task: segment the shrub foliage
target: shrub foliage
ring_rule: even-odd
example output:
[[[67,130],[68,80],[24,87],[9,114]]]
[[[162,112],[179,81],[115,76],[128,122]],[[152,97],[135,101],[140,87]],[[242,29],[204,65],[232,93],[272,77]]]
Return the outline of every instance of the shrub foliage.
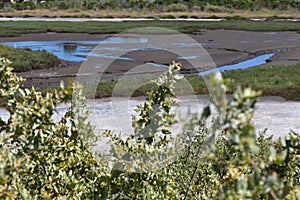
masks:
[[[300,134],[291,131],[287,138],[276,141],[262,134],[258,136],[251,121],[255,108],[255,104],[260,93],[247,89],[238,88],[230,102],[225,99],[216,104],[221,116],[213,119],[213,123],[208,123],[210,107],[205,108],[201,116],[196,113],[187,120],[181,135],[172,135],[170,126],[177,122],[171,107],[177,104],[173,90],[176,80],[182,78],[178,73],[181,67],[177,64],[171,65],[168,71],[155,81],[157,88],[149,93],[149,101],[136,107],[137,115],[133,119],[134,133],[124,139],[107,130],[104,135],[112,140],[111,159],[106,158],[91,151],[90,146],[97,137],[93,127],[86,122],[88,114],[80,86],[73,85],[72,93],[62,88],[44,95],[34,89],[22,89],[18,86],[23,80],[12,73],[7,60],[0,59],[0,98],[6,101],[5,108],[9,113],[8,120],[0,119],[1,148],[0,153],[0,191],[1,199],[300,199]],[[66,103],[72,94],[73,98],[70,108],[60,120],[54,121],[52,117],[57,110],[56,106],[61,103]],[[176,156],[162,153],[175,150]],[[221,83],[213,79],[212,87]],[[166,162],[156,168],[161,160]],[[218,125],[213,128],[209,124]],[[156,155],[148,157],[140,155]]]
[[[249,10],[256,10],[264,8],[273,9],[286,10],[291,8],[295,9],[299,9],[299,1],[293,0],[263,0],[224,0],[220,1],[216,0],[195,0],[191,1],[183,0],[126,0],[128,1],[120,0],[99,0],[101,1],[93,0],[87,0],[79,1],[75,0],[53,1],[47,0],[45,1],[39,2],[36,4],[32,1],[22,1],[15,3],[10,2],[6,2],[0,4],[0,8],[4,11],[6,11],[8,7],[12,9],[19,10],[32,10],[37,8],[42,9],[60,10],[75,9],[97,10],[102,9],[111,10],[121,10],[125,9],[132,10],[132,9],[139,10],[154,10],[154,9],[162,11],[179,11],[196,10],[200,7],[201,10],[206,10],[206,6],[208,8],[207,11],[212,11],[211,6],[215,6],[216,10],[223,9],[216,6],[220,7]]]
[[[45,51],[37,50],[35,51],[28,48],[20,49],[15,48],[2,45],[0,45],[0,56],[6,57],[7,58],[11,60],[15,72],[21,72],[40,69],[46,69],[59,66],[60,62],[61,63],[60,59],[53,54]]]

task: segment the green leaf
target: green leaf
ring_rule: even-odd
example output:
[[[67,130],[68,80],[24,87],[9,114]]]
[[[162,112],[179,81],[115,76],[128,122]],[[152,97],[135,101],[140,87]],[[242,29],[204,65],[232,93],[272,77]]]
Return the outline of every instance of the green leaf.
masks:
[[[167,134],[168,135],[173,133],[171,132],[170,131],[166,129],[162,129],[162,132],[163,134]]]
[[[206,106],[203,110],[201,117],[201,120],[205,120],[206,119],[211,115],[211,111],[209,106]]]

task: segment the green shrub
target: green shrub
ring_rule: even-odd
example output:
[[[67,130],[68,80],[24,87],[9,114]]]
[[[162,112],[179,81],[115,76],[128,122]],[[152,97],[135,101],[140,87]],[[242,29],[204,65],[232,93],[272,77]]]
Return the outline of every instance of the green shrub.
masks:
[[[164,74],[154,81],[155,89],[149,92],[148,101],[136,107],[137,115],[133,117],[134,132],[124,139],[110,131],[103,133],[112,141],[111,160],[107,160],[103,156],[94,154],[89,148],[97,139],[94,128],[87,121],[88,113],[81,87],[73,85],[72,90],[66,89],[61,85],[60,89],[44,95],[34,89],[22,89],[18,86],[24,81],[13,73],[7,60],[0,58],[0,98],[6,101],[5,108],[9,113],[9,120],[0,119],[0,199],[300,199],[300,134],[291,131],[287,138],[276,141],[261,134],[258,138],[251,119],[255,110],[255,105],[260,92],[238,88],[230,101],[224,99],[225,87],[220,78],[209,76],[212,100],[220,114],[208,123],[208,119],[211,114],[209,105],[205,108],[202,114],[194,113],[186,122],[181,134],[176,136],[172,134],[170,127],[177,122],[175,114],[171,108],[177,104],[174,91],[176,80],[183,78],[179,74],[180,64],[172,64]],[[60,120],[54,121],[52,117],[58,104],[66,102],[72,96],[71,107]]]
[[[22,2],[18,2],[14,4],[13,3],[13,7],[17,10],[32,10],[36,8],[36,4],[32,1],[26,1]]]
[[[44,1],[46,2],[42,2],[38,4],[37,3],[37,8],[46,9],[51,9],[53,7],[54,3],[55,2],[48,1]]]
[[[34,51],[30,49],[17,49],[12,47],[8,47],[3,45],[0,45],[0,56],[3,56],[11,60],[15,71],[18,72],[33,70],[40,69],[47,69],[53,67],[57,67],[61,62],[56,56],[52,54],[45,51]]]
[[[57,7],[59,10],[66,10],[70,8],[70,5],[67,3],[63,1],[59,3]]]
[[[159,15],[158,17],[161,19],[175,19],[177,18],[173,15]]]
[[[0,3],[0,9],[2,9],[3,8],[5,3],[2,1]]]
[[[206,18],[211,19],[219,19],[221,18],[215,15],[212,15]]]
[[[190,17],[187,15],[180,15],[179,18],[184,19],[188,19]]]
[[[212,5],[208,5],[205,7],[205,11],[215,13],[224,12],[224,8],[219,7],[219,6]]]
[[[1,166],[0,175],[4,181],[0,181],[2,191],[1,192],[2,198],[7,199],[14,197],[19,200],[23,194],[30,194],[30,199],[48,199],[57,198],[94,199],[100,198],[106,195],[105,186],[110,175],[106,170],[105,163],[95,157],[88,149],[92,131],[92,127],[84,124],[86,112],[82,107],[85,102],[78,102],[82,99],[77,98],[78,101],[74,101],[69,111],[57,123],[50,117],[57,111],[56,106],[70,98],[71,93],[61,88],[52,93],[48,93],[44,96],[39,92],[34,89],[20,89],[19,84],[23,81],[10,71],[13,69],[7,67],[8,61],[1,59],[0,74],[1,87],[0,98],[4,98],[8,99],[7,103],[5,107],[10,113],[10,120],[5,122],[1,119],[1,142],[7,150],[1,148]],[[9,158],[10,162],[3,162]],[[76,92],[72,95],[78,96]],[[82,115],[78,116],[79,111]]]
[[[184,4],[180,3],[175,3],[177,4],[172,4],[168,5],[167,9],[168,11],[179,12],[187,11],[188,10],[188,6]]]
[[[179,12],[191,10],[198,10],[205,11],[205,9],[210,12],[229,12],[228,8],[229,9],[257,10],[260,10],[264,8],[275,10],[299,9],[299,2],[295,0],[290,1],[284,0],[277,1],[273,0],[262,1],[238,0],[225,0],[221,1],[213,0],[195,0],[191,1],[169,0],[150,0],[152,1],[144,0],[134,0],[124,1],[116,0],[94,1],[95,0],[90,1],[84,0],[86,1],[48,1],[41,3],[35,4],[31,1],[12,3],[1,3],[0,8],[2,8],[2,11],[13,11],[5,5],[8,4],[15,9],[21,10],[38,8],[55,10],[58,9],[62,10],[69,9],[82,9],[95,10],[100,9],[123,10],[151,10],[163,11],[167,10],[170,11]]]
[[[247,18],[239,16],[240,15],[236,15],[234,16],[230,16],[224,17],[225,19],[230,20],[247,20]]]

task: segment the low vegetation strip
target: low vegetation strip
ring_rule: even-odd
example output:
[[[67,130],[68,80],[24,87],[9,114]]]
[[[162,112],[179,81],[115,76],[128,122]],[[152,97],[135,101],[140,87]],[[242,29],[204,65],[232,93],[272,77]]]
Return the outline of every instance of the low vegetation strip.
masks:
[[[0,45],[0,56],[2,56],[7,58],[12,61],[12,66],[14,66],[14,71],[16,72],[20,72],[39,69],[47,69],[52,67],[56,67],[61,63],[60,59],[59,59],[54,55],[45,51],[34,51],[28,48],[24,49],[18,49],[11,47]]]
[[[82,10],[99,11],[118,11],[122,10],[131,11],[152,11],[154,10],[162,12],[178,12],[195,11],[218,12],[232,12],[235,10],[245,10],[258,11],[264,9],[285,11],[288,10],[297,10],[299,7],[299,1],[294,1],[278,0],[280,1],[270,0],[261,1],[241,0],[238,1],[234,0],[218,1],[204,0],[195,0],[191,1],[181,0],[168,0],[164,1],[160,0],[132,0],[122,1],[116,0],[94,1],[79,1],[73,0],[63,1],[39,1],[36,3],[31,0],[29,1],[11,1],[13,2],[6,1],[0,2],[0,9],[4,11],[13,11],[32,10],[39,9],[55,11],[62,10],[73,10],[78,13]]]
[[[229,71],[222,73],[224,78],[232,80],[228,87],[228,92],[233,92],[236,85],[240,85],[243,87],[251,87],[256,90],[261,90],[264,96],[270,95],[281,96],[288,100],[300,101],[300,63],[286,66],[283,65],[279,66],[275,66],[257,67],[248,69],[240,70],[235,70]],[[151,78],[142,78],[138,79],[131,79],[123,80],[117,84],[120,86],[124,86],[123,90],[124,94],[128,94],[129,91],[137,85],[144,85],[133,92],[133,96],[140,96],[147,95],[147,91],[155,88],[155,84],[151,83],[145,85],[144,83],[151,80]],[[190,76],[186,76],[186,80],[188,80],[190,84],[193,88],[196,94],[207,94],[208,90],[206,85],[202,77],[195,75]],[[96,93],[96,98],[110,97],[117,82],[99,82]],[[187,94],[185,90],[178,87],[176,87],[176,91],[177,95],[183,95]],[[86,92],[90,91],[87,88]],[[180,86],[180,81],[178,85]]]
[[[242,70],[227,71],[223,75],[225,78],[229,78],[236,81],[233,83],[240,85],[244,87],[250,86],[256,90],[262,90],[264,95],[275,95],[281,96],[289,100],[293,100],[300,101],[300,62],[299,64],[284,66],[285,65],[276,66],[258,67],[250,69]],[[233,91],[234,86],[232,86],[230,91]]]
[[[262,9],[257,11],[245,10],[238,10],[234,9],[230,10],[221,8],[214,11],[210,9],[202,11],[197,10],[187,11],[179,11],[181,12],[171,11],[145,10],[141,12],[140,10],[99,10],[96,12],[92,10],[83,10],[85,9],[77,10],[72,9],[66,10],[54,10],[46,9],[24,10],[12,10],[0,13],[0,17],[10,18],[14,17],[29,18],[36,17],[51,18],[55,19],[56,18],[100,18],[104,19],[123,18],[139,18],[160,19],[165,18],[168,16],[172,18],[179,18],[183,19],[189,18],[193,19],[206,18],[218,17],[230,19],[248,19],[260,17],[261,18],[266,18],[266,20],[279,19],[299,19],[299,10],[293,9],[288,10],[288,12],[279,11],[279,10]]]
[[[118,33],[132,29],[142,27],[159,27],[171,29],[184,33],[197,34],[201,34],[201,29],[218,29],[239,30],[262,31],[300,31],[300,25],[298,22],[286,21],[264,21],[264,22],[244,20],[229,20],[218,22],[204,22],[182,21],[178,21],[175,23],[171,21],[153,20],[148,21],[126,21],[121,23],[111,22],[95,22],[91,21],[85,22],[75,22],[53,21],[49,22],[45,21],[0,21],[0,37],[9,37],[32,33],[44,33],[48,32],[71,33],[84,33],[97,34]]]

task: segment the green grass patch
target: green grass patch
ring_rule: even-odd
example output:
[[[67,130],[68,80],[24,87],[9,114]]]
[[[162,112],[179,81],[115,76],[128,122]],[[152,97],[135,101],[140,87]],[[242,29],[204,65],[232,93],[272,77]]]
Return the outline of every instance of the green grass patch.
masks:
[[[127,96],[128,94],[132,94],[132,96],[146,96],[148,91],[156,89],[155,88],[155,84],[151,81],[155,78],[153,77],[144,77],[142,78],[128,79],[117,81],[119,82],[113,81],[107,81],[98,83],[97,87],[96,88],[95,97],[98,98],[109,97],[114,96],[116,95],[121,97],[123,96]],[[89,97],[93,97],[89,94],[94,94],[94,91],[90,90],[94,88],[93,84],[92,86],[85,87],[85,94]],[[115,88],[118,88],[118,91],[123,91],[121,92],[114,93]],[[136,88],[137,85],[142,87]]]
[[[222,73],[224,79],[230,79],[232,80],[228,86],[228,92],[231,93],[236,89],[237,85],[241,85],[243,87],[247,87],[249,86],[256,90],[261,90],[265,96],[270,95],[281,96],[288,100],[300,101],[300,62],[299,64],[284,66],[274,66],[258,67],[241,70],[235,70]],[[141,78],[122,80],[115,82],[99,82],[96,92],[96,98],[109,97],[113,95],[113,91],[117,83],[124,95],[131,94],[132,92],[132,96],[140,96],[147,95],[147,92],[155,88],[154,84],[149,82],[155,78],[146,77],[148,78]],[[195,75],[187,76],[185,78],[192,87],[196,94],[208,94],[208,89],[202,77]],[[182,85],[180,81],[176,85],[176,89],[177,95],[185,95],[189,93],[184,88],[180,88]],[[143,86],[135,90],[136,85],[141,85]],[[87,93],[90,90],[86,90]]]
[[[243,87],[249,86],[256,90],[261,90],[263,93],[263,95],[272,95],[281,96],[288,100],[300,101],[300,62],[299,64],[284,66],[285,65],[277,66],[258,67],[242,70],[237,70],[224,72],[222,77],[231,79],[235,81],[229,88],[230,92],[233,92],[234,88],[236,88],[236,85],[240,85]]]
[[[13,63],[10,65],[14,66],[14,71],[16,72],[20,72],[38,69],[47,69],[49,68],[58,66],[61,62],[56,56],[52,54],[45,51],[34,51],[28,48],[22,49],[18,49],[11,47],[0,45],[0,57],[4,57],[10,60]]]
[[[151,21],[125,22],[86,22],[63,22],[59,21],[55,22],[39,21],[4,21],[0,22],[0,37],[17,36],[22,34],[35,33],[56,32],[79,33],[92,33],[97,34],[114,33],[118,33],[136,28],[145,27],[159,27],[171,29],[179,31],[183,33],[190,33],[199,32],[200,29],[228,29],[239,30],[262,31],[300,31],[300,23],[296,22],[290,22],[270,21],[260,22],[245,20],[229,20],[218,22],[202,22],[180,21],[171,21],[149,20]]]

